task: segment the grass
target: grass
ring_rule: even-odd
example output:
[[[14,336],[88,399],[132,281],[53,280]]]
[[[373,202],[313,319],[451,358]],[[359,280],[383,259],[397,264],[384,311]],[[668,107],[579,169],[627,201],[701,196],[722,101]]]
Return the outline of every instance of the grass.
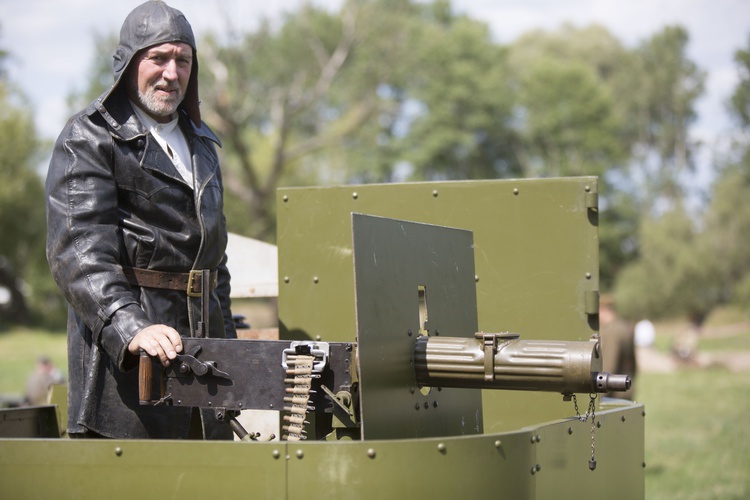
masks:
[[[672,373],[643,373],[638,376],[638,400],[646,405],[646,492],[649,499],[742,499],[750,497],[750,428],[747,424],[747,416],[750,412],[750,377],[748,372],[734,373],[724,370],[708,370],[682,369]]]
[[[750,412],[750,372],[733,373],[723,369],[683,368],[671,373],[640,373],[637,379],[637,399],[646,405],[645,471],[646,496],[649,500],[672,499],[750,499],[750,427],[747,423]],[[37,357],[47,354],[63,371],[66,365],[65,334],[36,330],[14,330],[0,334],[0,394],[20,394]],[[734,335],[703,338],[699,345],[700,349],[709,349],[715,352],[750,350],[750,327]],[[657,348],[667,351],[670,336],[678,327],[657,325]]]

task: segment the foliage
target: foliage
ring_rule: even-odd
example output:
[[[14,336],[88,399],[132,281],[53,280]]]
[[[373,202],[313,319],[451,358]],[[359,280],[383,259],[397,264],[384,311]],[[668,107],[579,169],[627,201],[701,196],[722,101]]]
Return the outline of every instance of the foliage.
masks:
[[[73,112],[80,111],[112,85],[114,77],[113,62],[112,56],[117,46],[119,37],[113,33],[107,34],[95,32],[93,38],[94,55],[90,63],[89,73],[90,77],[88,81],[85,89],[71,90],[68,96],[67,101],[68,108]]]
[[[735,63],[736,61],[740,81],[732,95],[729,108],[730,113],[735,117],[740,125],[744,128],[750,127],[750,40],[746,48],[735,51]]]
[[[685,210],[679,207],[657,218],[650,218],[641,222],[640,259],[627,267],[618,275],[616,293],[618,308],[623,315],[632,318],[666,318],[687,313],[696,324],[701,324],[713,307],[721,302],[720,284],[714,279],[715,271],[705,240],[697,229],[693,220]]]
[[[637,86],[634,90],[636,94],[629,102],[628,117],[635,125],[636,142],[633,169],[642,178],[641,189],[645,195],[640,199],[645,212],[660,207],[664,201],[670,208],[681,202],[684,194],[683,177],[694,169],[694,157],[699,145],[688,136],[689,127],[696,119],[695,103],[704,91],[706,74],[685,56],[690,35],[683,27],[673,26],[664,29],[640,45],[636,52]]]
[[[409,97],[409,103],[420,111],[411,116],[401,117],[406,126],[400,141],[403,158],[412,168],[412,178],[416,180],[455,179],[476,179],[518,176],[522,173],[512,151],[518,139],[512,128],[514,95],[506,62],[506,50],[492,43],[489,31],[485,24],[463,17],[454,17],[446,14],[436,22],[424,24],[415,43],[415,56],[418,62],[417,70],[410,75],[407,87],[402,92]]]
[[[673,206],[664,213],[651,211],[643,215],[639,261],[625,269],[618,278],[617,292],[624,313],[636,316],[664,317],[665,315],[686,314],[699,324],[713,306],[735,302],[746,309],[750,295],[750,258],[745,250],[750,242],[750,213],[742,208],[750,193],[750,143],[741,138],[735,142],[734,154],[729,156],[713,187],[707,209],[702,217],[691,217],[681,205]],[[737,59],[740,79],[732,101],[734,115],[742,122],[747,103],[739,97],[748,87],[747,50],[738,50]],[[660,169],[659,175],[666,179],[670,167]],[[672,138],[668,141],[674,146],[681,140]],[[680,40],[679,33],[670,33]],[[675,162],[669,159],[668,164],[674,166]],[[671,191],[670,197],[675,197],[675,191]]]
[[[623,143],[623,125],[616,106],[614,81],[623,69],[621,62],[627,52],[606,29],[595,25],[580,29],[564,24],[560,29],[552,32],[534,31],[523,36],[511,46],[511,65],[520,94],[517,111],[520,129],[524,139],[518,152],[527,176],[601,175],[609,170],[621,167],[630,144]]]
[[[22,95],[3,77],[0,81],[0,170],[3,174],[3,181],[0,185],[0,240],[0,287],[5,289],[9,296],[7,303],[0,305],[0,317],[3,323],[31,323],[34,309],[43,309],[48,299],[54,300],[54,287],[48,274],[41,271],[46,269],[45,246],[45,235],[44,191],[41,180],[34,168],[40,146],[29,107]]]

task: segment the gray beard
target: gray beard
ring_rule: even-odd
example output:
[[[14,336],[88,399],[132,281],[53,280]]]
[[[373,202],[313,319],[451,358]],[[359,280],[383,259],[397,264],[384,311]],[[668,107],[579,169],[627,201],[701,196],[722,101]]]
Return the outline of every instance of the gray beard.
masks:
[[[151,115],[159,117],[171,117],[177,110],[185,95],[180,91],[172,98],[159,98],[155,96],[153,88],[151,88],[145,93],[138,91],[137,94],[137,98],[139,106]]]

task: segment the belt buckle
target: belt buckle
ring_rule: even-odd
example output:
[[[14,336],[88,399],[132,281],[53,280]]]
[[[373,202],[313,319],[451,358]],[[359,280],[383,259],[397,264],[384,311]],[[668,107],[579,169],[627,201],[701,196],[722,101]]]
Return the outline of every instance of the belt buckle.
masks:
[[[196,291],[194,288],[194,284],[197,282],[200,288],[202,285],[202,270],[190,270],[187,287],[187,295],[190,297],[201,297],[201,291],[200,289]]]

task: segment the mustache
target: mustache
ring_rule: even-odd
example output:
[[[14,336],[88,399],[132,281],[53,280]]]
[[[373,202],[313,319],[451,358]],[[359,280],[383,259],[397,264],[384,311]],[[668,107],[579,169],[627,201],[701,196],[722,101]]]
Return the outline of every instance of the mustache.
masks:
[[[172,91],[179,91],[180,87],[178,83],[171,83],[164,81],[160,81],[154,84],[153,84],[152,88],[156,89]]]

